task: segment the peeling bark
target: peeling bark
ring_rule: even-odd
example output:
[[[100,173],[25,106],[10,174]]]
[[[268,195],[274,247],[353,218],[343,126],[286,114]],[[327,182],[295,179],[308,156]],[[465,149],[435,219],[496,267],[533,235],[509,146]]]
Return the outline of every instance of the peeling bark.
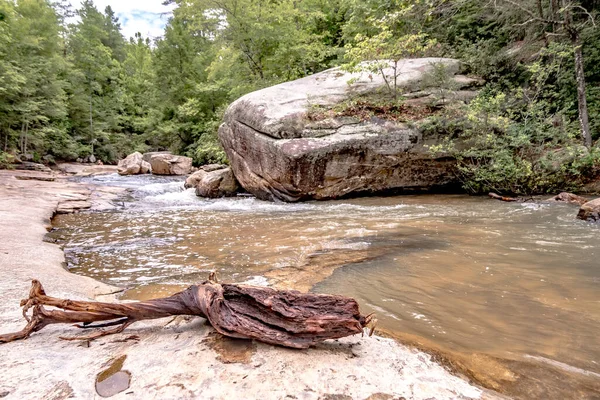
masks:
[[[0,335],[0,344],[26,338],[48,325],[60,323],[79,323],[78,328],[85,329],[95,328],[99,330],[89,335],[60,339],[71,340],[89,340],[120,332],[137,321],[181,315],[192,315],[206,318],[219,333],[233,338],[252,339],[266,343],[294,348],[307,348],[325,340],[339,338],[361,333],[371,322],[375,323],[371,316],[364,316],[360,314],[358,305],[354,299],[340,296],[306,293],[295,291],[281,291],[269,288],[230,284],[220,284],[210,280],[169,297],[140,302],[120,304],[59,299],[47,296],[40,282],[34,279],[28,298],[21,301],[24,316],[28,322],[25,328],[18,332]],[[56,307],[49,311],[44,306]],[[102,324],[91,325],[97,321]],[[31,308],[32,315],[27,314]]]

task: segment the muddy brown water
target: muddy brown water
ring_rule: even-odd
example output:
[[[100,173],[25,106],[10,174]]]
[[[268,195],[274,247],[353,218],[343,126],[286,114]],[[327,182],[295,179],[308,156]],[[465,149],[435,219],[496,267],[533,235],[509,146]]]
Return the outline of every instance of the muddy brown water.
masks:
[[[96,392],[102,397],[111,397],[128,389],[131,382],[131,376],[130,372],[122,370],[125,361],[128,356],[124,355],[115,359],[110,363],[109,367],[98,374],[95,384]]]
[[[486,355],[550,368],[567,373],[593,387],[580,398],[595,398],[600,383],[600,226],[576,220],[577,207],[563,204],[506,203],[461,195],[378,197],[298,204],[267,203],[251,198],[205,200],[197,198],[192,190],[184,191],[180,180],[106,177],[99,183],[131,187],[131,194],[119,211],[59,216],[50,237],[64,246],[70,271],[129,289],[124,297],[141,299],[168,295],[190,284],[204,280],[210,271],[217,270],[222,280],[302,289],[355,296],[364,313],[376,312],[380,327],[390,332],[423,339],[451,352]]]

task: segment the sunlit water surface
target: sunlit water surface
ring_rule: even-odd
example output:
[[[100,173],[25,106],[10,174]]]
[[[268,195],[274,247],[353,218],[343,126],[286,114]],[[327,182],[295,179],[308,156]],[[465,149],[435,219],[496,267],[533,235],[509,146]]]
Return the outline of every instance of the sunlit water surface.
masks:
[[[130,187],[130,194],[119,211],[57,217],[52,237],[64,245],[70,270],[115,285],[134,289],[128,295],[143,298],[172,293],[179,288],[205,279],[210,271],[217,270],[222,280],[264,285],[273,284],[279,270],[295,268],[298,274],[322,255],[334,255],[345,262],[330,276],[311,283],[313,291],[348,295],[357,298],[364,313],[376,311],[380,326],[387,330],[417,335],[454,351],[483,353],[499,357],[544,359],[588,376],[600,376],[600,227],[574,219],[578,209],[571,205],[506,203],[462,195],[377,197],[338,201],[291,204],[269,203],[250,198],[208,200],[195,197],[193,190],[184,191],[181,180],[150,177],[121,178],[114,175],[93,179],[99,183]]]

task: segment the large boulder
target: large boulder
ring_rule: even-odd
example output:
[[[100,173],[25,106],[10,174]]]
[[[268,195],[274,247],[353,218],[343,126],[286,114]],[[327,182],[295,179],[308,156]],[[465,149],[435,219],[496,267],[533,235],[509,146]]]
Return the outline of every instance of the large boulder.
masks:
[[[202,171],[204,174],[196,185],[196,195],[202,197],[213,198],[228,197],[235,196],[238,192],[240,188],[238,183],[230,167],[211,171],[210,172]]]
[[[588,202],[582,205],[580,209],[577,217],[582,220],[596,222],[600,222],[600,198],[593,200]]]
[[[149,162],[151,166],[153,174],[162,175],[189,175],[192,169],[192,159],[188,157],[180,156],[165,153],[163,154],[155,154],[151,156]]]
[[[229,159],[235,176],[245,189],[261,199],[291,201],[337,198],[353,194],[378,192],[397,189],[441,189],[456,185],[455,160],[447,157],[433,157],[426,146],[440,142],[441,138],[424,136],[418,129],[410,125],[374,117],[369,120],[363,120],[353,117],[327,117],[320,120],[309,119],[309,112],[316,108],[331,108],[355,95],[367,94],[381,89],[385,84],[381,76],[343,73],[340,69],[331,69],[318,74],[251,93],[235,101],[227,110],[224,122],[219,130],[219,137]],[[419,91],[419,82],[435,62],[446,63],[451,74],[455,74],[459,68],[459,62],[451,59],[425,58],[406,60],[400,63],[399,85]],[[468,78],[460,77],[463,86],[472,82]],[[352,85],[347,84],[353,78]]]
[[[142,169],[142,164],[143,158],[142,153],[136,152],[129,155],[124,159],[119,161],[118,165],[118,169],[117,171],[119,175],[135,175],[141,173]]]

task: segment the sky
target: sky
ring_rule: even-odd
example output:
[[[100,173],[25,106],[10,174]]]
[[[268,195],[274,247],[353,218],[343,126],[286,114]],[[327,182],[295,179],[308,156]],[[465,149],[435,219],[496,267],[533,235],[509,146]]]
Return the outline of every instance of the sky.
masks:
[[[109,4],[117,16],[121,25],[122,32],[126,39],[133,37],[136,32],[141,32],[142,36],[154,38],[162,35],[165,26],[169,17],[169,12],[174,9],[174,5],[166,6],[162,5],[163,0],[94,0],[97,9],[103,12]],[[75,0],[72,2],[74,9],[79,8],[80,4],[80,0]]]

